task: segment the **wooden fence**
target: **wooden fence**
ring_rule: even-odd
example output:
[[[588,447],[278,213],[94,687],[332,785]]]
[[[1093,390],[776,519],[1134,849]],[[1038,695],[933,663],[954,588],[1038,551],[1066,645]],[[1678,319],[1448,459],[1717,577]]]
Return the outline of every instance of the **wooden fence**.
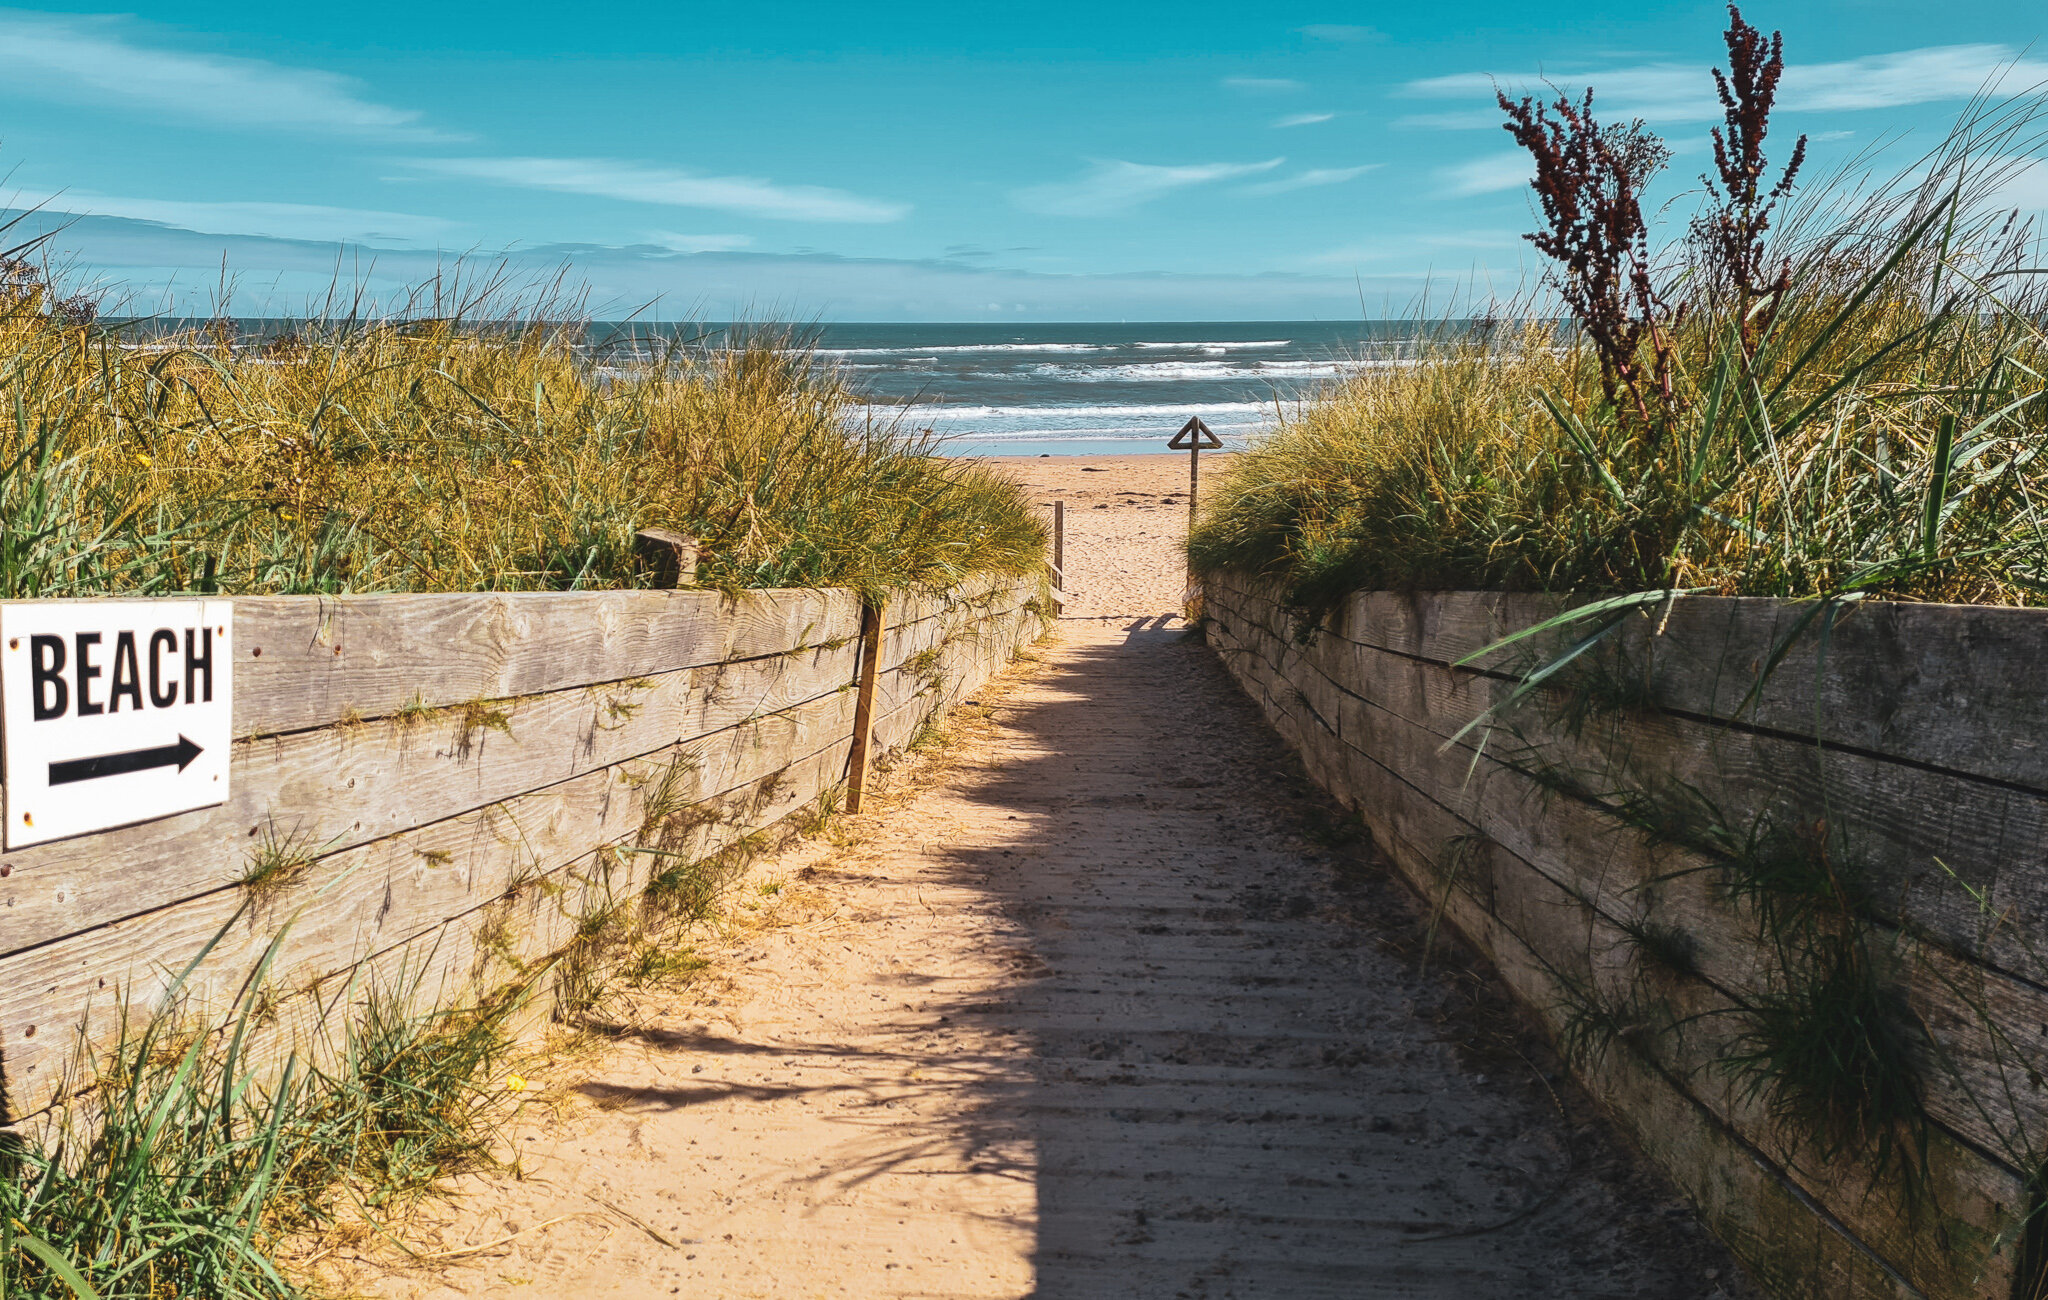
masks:
[[[1269,586],[1228,574],[1209,578],[1204,595],[1211,644],[1322,784],[1359,812],[1381,850],[1481,950],[1556,1033],[1576,1071],[1771,1291],[1790,1296],[2037,1297],[2044,1259],[2040,1185],[2048,1128],[2048,695],[2035,675],[2048,660],[2048,612],[1872,603],[1816,618],[1811,603],[1692,597],[1646,610],[1516,705],[1505,704],[1521,677],[1588,629],[1508,648],[1465,668],[1458,661],[1557,612],[1555,601],[1480,593],[1358,594],[1325,620],[1287,611]]]
[[[633,896],[663,863],[709,856],[828,796],[845,778],[857,699],[861,604],[849,591],[777,590],[728,595],[700,591],[240,598],[235,602],[234,729],[230,800],[216,807],[0,855],[0,1117],[12,1122],[46,1110],[62,1093],[81,1044],[114,1032],[122,1005],[142,1006],[228,926],[184,991],[198,1005],[230,999],[280,928],[288,934],[269,975],[281,1002],[310,1004],[362,971],[402,972],[407,986],[446,1003],[562,949],[593,910]],[[1036,585],[1006,580],[893,600],[886,608],[873,707],[874,752],[900,747],[936,712],[977,687],[1044,627]]]

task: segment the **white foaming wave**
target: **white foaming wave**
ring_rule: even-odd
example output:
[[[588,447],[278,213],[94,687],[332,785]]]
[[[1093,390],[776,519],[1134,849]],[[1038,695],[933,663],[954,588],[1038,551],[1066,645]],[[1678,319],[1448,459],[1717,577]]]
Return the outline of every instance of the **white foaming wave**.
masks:
[[[1097,345],[1073,343],[1007,343],[1003,344],[984,344],[818,349],[814,355],[838,357],[865,356],[886,356],[916,358],[945,353],[999,353],[1016,352],[1062,354],[1077,354],[1111,350],[1114,345]]]
[[[946,441],[974,443],[1062,442],[1079,441],[1113,440],[1142,444],[1164,441],[1162,437],[1149,431],[1135,433],[1127,426],[1105,426],[1050,429],[1027,428],[1008,431],[965,431],[943,434]],[[1234,430],[1220,427],[1213,430],[1228,448],[1248,442],[1257,429]]]
[[[1094,413],[1048,418],[1041,413],[1030,416],[945,419],[915,422],[942,438],[988,438],[1121,436],[1164,444],[1176,433],[1186,417],[1160,414],[1122,418]],[[1205,422],[1216,434],[1227,439],[1247,437],[1271,428],[1271,421],[1253,416],[1232,418],[1211,414],[1204,415]]]
[[[929,430],[943,441],[975,444],[1102,441],[1163,446],[1189,415],[1199,415],[1230,448],[1242,446],[1271,428],[1280,410],[1270,403],[1246,402],[1186,403],[1161,402],[1081,404],[948,406],[935,404],[876,404],[868,408],[880,424],[900,422],[907,427]]]
[[[1260,340],[1256,341],[1194,341],[1184,342],[1162,341],[1142,341],[1132,344],[1134,348],[1157,350],[1165,349],[1180,350],[1195,350],[1220,353],[1238,350],[1261,350],[1287,347],[1293,340]]]
[[[1252,417],[1271,410],[1271,404],[1258,402],[1206,403],[1057,404],[1004,406],[921,406],[901,407],[877,405],[876,410],[899,411],[920,421],[938,419],[1035,418],[1056,419],[1080,417],[1182,417],[1200,415],[1206,418]]]
[[[1240,362],[1226,361],[1179,361],[1134,363],[1093,367],[1041,364],[1016,377],[1086,383],[1121,382],[1220,381],[1274,379],[1336,379],[1383,363],[1367,362],[1303,361]],[[975,378],[1002,379],[1005,375],[976,373]]]

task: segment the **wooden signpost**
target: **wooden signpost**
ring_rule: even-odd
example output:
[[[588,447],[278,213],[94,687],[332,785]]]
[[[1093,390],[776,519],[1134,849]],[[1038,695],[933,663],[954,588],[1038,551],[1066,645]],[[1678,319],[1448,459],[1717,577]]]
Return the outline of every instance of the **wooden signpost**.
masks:
[[[1176,450],[1187,449],[1190,455],[1190,476],[1189,511],[1191,525],[1196,510],[1199,473],[1199,455],[1201,450],[1221,448],[1222,442],[1199,417],[1191,417],[1169,442],[1169,448]]]

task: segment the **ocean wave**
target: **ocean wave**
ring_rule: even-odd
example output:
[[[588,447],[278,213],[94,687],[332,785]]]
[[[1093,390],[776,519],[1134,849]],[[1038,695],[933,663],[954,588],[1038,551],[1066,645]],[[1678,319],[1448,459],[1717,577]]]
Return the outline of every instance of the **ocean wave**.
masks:
[[[941,438],[979,440],[1122,438],[1143,442],[1168,440],[1190,415],[1197,415],[1225,440],[1245,438],[1271,429],[1278,413],[1270,406],[1254,403],[1212,403],[1208,404],[1119,404],[1017,407],[1013,406],[888,408],[888,417],[900,416],[906,426],[930,430]]]
[[[1259,350],[1281,348],[1291,345],[1292,340],[1260,340],[1256,341],[1222,341],[1218,342],[1200,341],[1179,342],[1165,341],[1141,341],[1131,344],[1133,348],[1155,350],[1193,350],[1207,352],[1226,352],[1238,350]]]
[[[1006,343],[917,346],[842,348],[819,348],[814,355],[834,357],[869,356],[887,356],[912,359],[939,354],[966,353],[1029,353],[1076,354],[1114,350],[1115,345],[1068,343]]]
[[[1144,416],[1166,417],[1254,415],[1272,410],[1271,404],[1259,402],[1218,402],[1214,403],[1162,403],[990,405],[960,406],[925,404],[904,407],[877,403],[875,410],[900,410],[920,418],[1008,418],[1012,417],[1057,418]]]
[[[1210,361],[1189,360],[1117,364],[1090,367],[1043,363],[1009,377],[1079,383],[1126,382],[1150,383],[1199,381],[1208,382],[1334,379],[1385,363],[1293,360],[1260,362]],[[978,371],[973,378],[1001,379],[1006,376]]]
[[[1150,432],[1134,432],[1126,426],[1107,426],[1094,428],[1022,429],[1011,431],[976,430],[941,434],[948,442],[991,443],[1011,443],[1018,442],[1051,443],[1108,440],[1138,444],[1148,444],[1165,439]],[[1249,435],[1260,430],[1237,431],[1220,428],[1213,430],[1228,448],[1249,442]]]

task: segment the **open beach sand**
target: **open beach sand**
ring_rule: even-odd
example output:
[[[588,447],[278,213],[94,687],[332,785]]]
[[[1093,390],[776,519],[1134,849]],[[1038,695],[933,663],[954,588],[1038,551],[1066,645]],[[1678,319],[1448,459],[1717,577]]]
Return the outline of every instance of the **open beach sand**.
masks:
[[[1428,912],[1313,787],[1208,651],[1180,626],[1185,457],[1006,461],[1038,500],[1066,499],[1070,604],[1055,636],[954,713],[949,737],[896,765],[864,814],[755,865],[696,945],[711,966],[688,988],[631,994],[574,1049],[525,1066],[538,1093],[506,1133],[507,1171],[467,1177],[407,1226],[410,1257],[373,1238],[330,1250],[322,1264],[335,1286],[387,1297],[1093,1297],[1619,1297],[1685,1300],[1751,1294],[1690,1213],[1618,1145],[1484,968],[1439,941],[1424,964]]]
[[[1102,617],[1179,612],[1186,583],[1180,548],[1187,534],[1189,471],[1187,454],[1176,453],[1095,457],[992,457],[988,461],[1011,472],[1040,504],[1066,500],[1066,561],[1070,597],[1064,613],[1069,617]],[[1231,457],[1228,453],[1203,453],[1200,483],[1214,487]]]

